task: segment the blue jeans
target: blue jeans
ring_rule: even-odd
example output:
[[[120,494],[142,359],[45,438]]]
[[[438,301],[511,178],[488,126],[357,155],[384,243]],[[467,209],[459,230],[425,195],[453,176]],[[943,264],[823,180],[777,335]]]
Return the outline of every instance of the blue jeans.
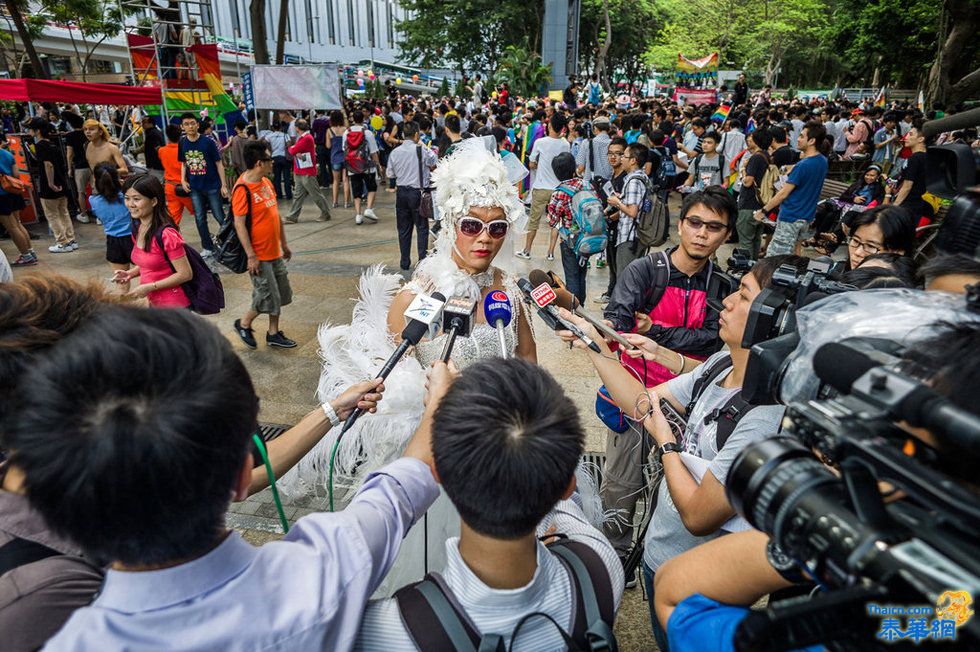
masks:
[[[564,274],[564,278],[567,289],[577,298],[580,304],[584,305],[586,297],[586,268],[580,263],[578,255],[562,240],[560,246],[561,257]]]
[[[225,219],[220,188],[208,191],[191,190],[191,198],[194,209],[196,222],[203,249],[214,252],[213,240],[209,230],[207,219],[207,211],[209,207],[219,226],[224,225]]]
[[[651,624],[652,632],[658,648],[662,652],[668,652],[668,648],[667,635],[665,630],[661,625],[656,615],[654,603],[654,580],[655,572],[649,568],[645,562],[641,562],[644,586],[647,595]]]

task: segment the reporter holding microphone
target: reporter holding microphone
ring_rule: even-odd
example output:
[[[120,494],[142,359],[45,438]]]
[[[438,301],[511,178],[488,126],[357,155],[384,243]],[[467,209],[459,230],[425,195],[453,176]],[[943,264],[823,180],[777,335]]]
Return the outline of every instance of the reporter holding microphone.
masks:
[[[664,469],[645,541],[642,570],[649,601],[652,632],[660,650],[668,650],[666,632],[654,613],[654,579],[658,568],[673,557],[722,534],[722,527],[736,513],[725,497],[724,479],[734,458],[746,445],[777,433],[783,413],[783,406],[750,406],[739,398],[750,351],[741,345],[751,305],[760,292],[770,284],[774,271],[782,264],[791,264],[804,271],[807,259],[793,256],[778,256],[760,260],[741,280],[739,288],[725,299],[719,321],[721,338],[730,350],[715,354],[689,372],[649,389],[622,366],[590,323],[564,310],[562,314],[599,343],[601,353],[587,352],[613,400],[653,438]],[[626,335],[640,350],[632,355],[666,360],[671,369],[678,369],[680,361],[674,352],[669,352],[634,335]],[[658,404],[663,398],[688,419],[682,446],[676,439]],[[557,333],[577,348],[585,348],[570,332]],[[734,407],[738,416],[728,420]],[[689,369],[691,361],[684,361],[683,369]]]

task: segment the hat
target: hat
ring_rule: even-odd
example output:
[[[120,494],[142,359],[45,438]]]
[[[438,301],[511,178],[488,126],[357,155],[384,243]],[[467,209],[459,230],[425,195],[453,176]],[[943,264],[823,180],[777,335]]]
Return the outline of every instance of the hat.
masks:
[[[852,116],[864,115],[864,111],[859,108],[855,108],[851,113]]]
[[[593,125],[609,125],[610,123],[609,118],[604,116],[598,116],[593,121]]]

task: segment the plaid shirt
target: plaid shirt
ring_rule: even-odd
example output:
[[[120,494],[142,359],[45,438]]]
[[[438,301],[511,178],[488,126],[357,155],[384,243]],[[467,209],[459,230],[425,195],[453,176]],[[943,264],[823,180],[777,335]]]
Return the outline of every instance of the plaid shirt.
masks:
[[[568,189],[573,194],[571,195],[561,190],[555,190],[552,195],[547,208],[548,221],[551,228],[564,228],[570,230],[573,228],[573,216],[571,208],[572,198],[573,195],[584,188],[584,181],[577,177],[561,182],[560,186]]]
[[[642,206],[646,195],[646,187],[643,181],[645,174],[643,170],[635,170],[625,178],[621,200],[625,206]],[[616,245],[631,241],[636,237],[634,226],[635,220],[622,212],[618,221]]]

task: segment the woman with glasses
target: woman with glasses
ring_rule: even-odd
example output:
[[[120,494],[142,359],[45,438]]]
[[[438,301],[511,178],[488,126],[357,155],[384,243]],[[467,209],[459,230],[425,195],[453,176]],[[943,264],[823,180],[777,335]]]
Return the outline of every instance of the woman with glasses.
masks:
[[[898,206],[885,205],[862,213],[856,213],[846,226],[850,235],[847,241],[849,268],[854,270],[861,265],[867,257],[882,253],[909,255],[914,251],[915,229],[915,217],[910,211]]]
[[[418,264],[412,278],[405,284],[401,275],[387,274],[378,266],[363,275],[360,282],[361,299],[354,308],[351,325],[329,325],[321,328],[319,339],[325,361],[318,392],[321,402],[332,400],[342,387],[374,377],[384,360],[391,355],[406,324],[405,312],[416,296],[440,293],[446,297],[463,297],[477,303],[469,336],[457,338],[450,357],[458,369],[503,353],[496,329],[485,321],[483,302],[490,293],[507,293],[514,315],[505,330],[506,354],[537,362],[530,315],[524,308],[512,269],[516,238],[522,236],[527,218],[515,186],[528,172],[523,166],[517,167],[486,148],[482,138],[465,140],[439,163],[431,178],[438,189],[433,199],[443,224],[433,251]],[[448,335],[441,332],[422,342],[394,368],[386,384],[385,402],[379,403],[377,413],[358,420],[337,445],[333,474],[334,488],[357,489],[367,474],[398,457],[421,419],[427,368],[440,357]],[[421,578],[427,570],[441,570],[446,558],[445,539],[458,533],[459,519],[444,497],[428,510],[425,526],[410,531],[398,559],[379,591],[385,593]],[[307,487],[323,488],[330,480],[330,459],[340,428],[333,429],[278,485],[288,493],[305,492]]]

